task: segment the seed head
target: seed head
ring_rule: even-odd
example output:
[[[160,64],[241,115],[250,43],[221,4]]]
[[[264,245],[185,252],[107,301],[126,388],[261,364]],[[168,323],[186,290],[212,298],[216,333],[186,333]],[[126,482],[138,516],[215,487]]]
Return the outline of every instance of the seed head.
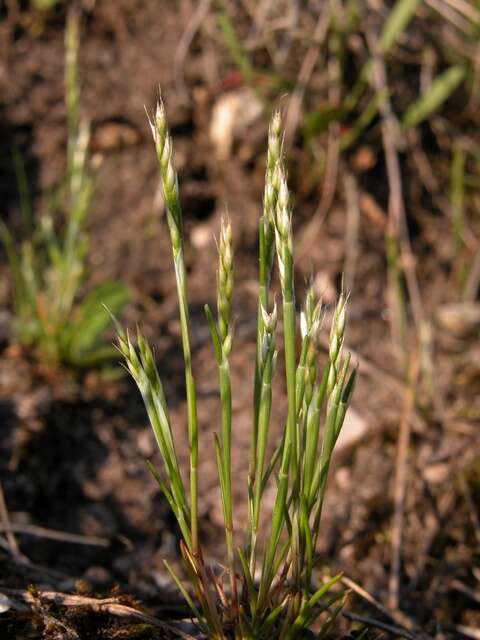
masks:
[[[329,393],[332,392],[337,379],[339,364],[344,340],[344,336],[346,316],[346,300],[342,291],[337,304],[333,316],[330,334],[329,347],[329,353],[330,367],[327,388]]]
[[[283,242],[286,242],[291,231],[289,207],[289,197],[288,188],[283,170],[279,167],[279,181],[280,185],[278,193],[276,212],[276,225],[278,233],[282,239]]]
[[[262,363],[265,364],[268,354],[271,353],[275,346],[275,333],[277,321],[277,307],[275,302],[273,309],[269,314],[263,306],[260,307],[263,321],[262,353]],[[273,355],[276,360],[275,351]]]
[[[330,359],[336,361],[337,359],[343,344],[346,316],[346,301],[343,293],[341,293],[336,306],[333,317],[330,334]]]
[[[218,321],[220,335],[223,343],[231,332],[230,321],[231,323],[231,305],[233,289],[233,264],[232,233],[229,219],[225,216],[222,220],[221,225],[221,229],[218,247],[219,257],[219,263],[217,277],[218,281],[217,285],[218,291],[217,299]]]
[[[275,111],[270,122],[268,138],[268,146],[267,165],[265,182],[264,203],[264,215],[273,226],[274,221],[279,184],[277,166],[281,160],[283,142],[281,116],[279,111]]]
[[[305,309],[301,314],[300,322],[302,339],[308,336],[315,344],[321,324],[321,311],[322,307],[321,300],[317,301],[313,285],[308,288],[305,304]]]
[[[165,140],[167,135],[167,123],[165,110],[163,102],[161,98],[157,102],[155,114],[154,140],[157,142],[156,136],[157,138],[161,145]]]
[[[182,216],[179,198],[178,179],[174,166],[172,142],[168,130],[165,109],[161,97],[157,103],[153,120],[148,116],[149,123],[152,133],[159,165],[165,203],[167,211],[167,220],[169,227],[174,255],[178,257],[182,242]]]
[[[278,167],[278,177],[279,185],[278,192],[277,211],[277,215],[288,215],[289,199],[289,193],[285,174],[282,167]]]
[[[232,334],[228,333],[224,339],[222,344],[222,348],[223,356],[227,359],[230,355],[232,347]]]
[[[265,188],[264,197],[264,212],[266,217],[269,221],[273,222],[273,213],[275,209],[276,205],[276,201],[277,193],[274,187],[272,179],[267,177]]]
[[[272,312],[268,313],[265,308],[261,305],[261,311],[263,322],[264,329],[267,334],[273,335],[275,331],[277,322],[277,306],[275,301],[274,306]]]
[[[276,210],[275,229],[276,247],[281,285],[284,292],[293,286],[293,265],[291,217],[289,209],[289,199],[287,183],[282,167],[278,166],[280,188],[279,189]]]
[[[275,166],[280,159],[282,152],[283,141],[282,136],[282,128],[281,115],[279,110],[276,110],[273,114],[269,127],[268,140],[268,148],[267,171],[272,172]]]

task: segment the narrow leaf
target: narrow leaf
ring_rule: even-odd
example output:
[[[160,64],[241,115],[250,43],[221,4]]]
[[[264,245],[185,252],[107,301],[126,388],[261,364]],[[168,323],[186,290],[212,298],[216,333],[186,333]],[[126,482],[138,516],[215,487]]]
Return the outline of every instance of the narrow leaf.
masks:
[[[390,13],[384,25],[380,38],[380,46],[381,50],[384,54],[388,52],[398,38],[405,30],[413,17],[418,6],[421,0],[398,0]]]
[[[213,315],[211,309],[207,303],[204,307],[204,311],[206,316],[213,344],[216,358],[218,364],[220,365],[222,358],[222,351],[220,337],[218,333],[218,329]]]
[[[462,66],[458,65],[451,67],[435,78],[435,79],[429,87],[407,110],[403,119],[403,128],[408,129],[416,126],[426,119],[444,103],[449,98],[465,77],[466,69]]]

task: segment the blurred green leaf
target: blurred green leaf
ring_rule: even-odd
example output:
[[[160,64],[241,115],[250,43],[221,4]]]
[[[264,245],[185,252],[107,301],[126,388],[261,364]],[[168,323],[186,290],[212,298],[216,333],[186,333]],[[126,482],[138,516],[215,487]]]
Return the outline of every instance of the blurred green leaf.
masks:
[[[118,358],[118,350],[112,345],[102,345],[83,353],[76,354],[72,353],[69,359],[69,363],[80,369],[85,369],[103,366],[117,356]],[[115,376],[115,367],[111,366],[106,368],[106,371],[111,373],[112,376]]]
[[[93,354],[89,353],[95,346],[102,334],[110,324],[110,317],[103,305],[113,314],[119,314],[129,297],[128,287],[119,282],[108,282],[99,286],[90,292],[79,305],[70,324],[70,350],[72,358],[77,362],[83,358],[91,359]],[[106,351],[103,347],[100,353],[112,355],[111,349],[107,347]]]
[[[340,119],[341,115],[341,109],[329,106],[326,106],[308,113],[305,118],[304,131],[304,135],[307,139],[318,135],[326,131],[330,123]]]
[[[47,11],[55,7],[55,6],[58,2],[58,0],[32,0],[32,4],[35,9],[42,11]]]
[[[387,98],[389,94],[387,88],[385,90],[374,95],[362,111],[357,119],[348,130],[342,133],[340,142],[341,150],[344,151],[354,144],[363,132],[374,120],[378,113],[379,107],[382,101]]]
[[[384,25],[380,38],[380,48],[383,54],[387,53],[399,37],[404,31],[413,17],[418,6],[422,0],[398,0],[390,13]]]
[[[234,24],[227,11],[223,0],[218,3],[217,17],[218,23],[223,33],[224,38],[236,65],[242,74],[247,84],[253,87],[255,79],[255,70],[237,34]]]
[[[403,117],[403,128],[406,129],[416,126],[426,119],[448,99],[464,78],[466,71],[463,66],[457,65],[450,68],[435,78],[435,79],[426,91],[420,95],[418,99],[410,105]]]

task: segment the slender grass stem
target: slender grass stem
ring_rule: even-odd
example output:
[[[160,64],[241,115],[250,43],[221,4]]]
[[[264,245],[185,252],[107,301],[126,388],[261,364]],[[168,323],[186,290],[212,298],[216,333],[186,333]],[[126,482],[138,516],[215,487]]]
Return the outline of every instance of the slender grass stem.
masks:
[[[256,564],[256,550],[261,502],[264,486],[263,480],[272,400],[272,382],[276,359],[275,342],[275,333],[277,317],[276,306],[270,315],[262,307],[263,336],[262,341],[260,371],[261,377],[261,384],[259,404],[258,431],[255,466],[256,470],[253,492],[250,547],[250,572],[254,575]]]
[[[250,537],[250,546],[252,542],[253,511],[252,496],[253,488],[257,475],[256,466],[257,454],[258,424],[260,407],[261,385],[261,366],[263,331],[263,310],[269,309],[269,287],[274,255],[274,241],[275,237],[274,220],[278,196],[279,183],[276,167],[281,158],[283,142],[280,113],[275,111],[269,129],[267,164],[262,217],[259,222],[259,292],[257,318],[257,345],[254,380],[253,407],[253,424],[251,453],[249,473],[250,515],[249,519]]]
[[[150,123],[158,159],[167,213],[167,219],[172,246],[179,306],[182,341],[185,369],[185,376],[188,416],[188,429],[190,456],[190,478],[191,528],[192,552],[196,558],[199,554],[198,525],[198,426],[196,388],[192,370],[187,292],[187,280],[183,249],[183,223],[178,188],[178,181],[173,161],[173,155],[171,139],[167,129],[166,117],[163,102],[159,99],[153,123]]]

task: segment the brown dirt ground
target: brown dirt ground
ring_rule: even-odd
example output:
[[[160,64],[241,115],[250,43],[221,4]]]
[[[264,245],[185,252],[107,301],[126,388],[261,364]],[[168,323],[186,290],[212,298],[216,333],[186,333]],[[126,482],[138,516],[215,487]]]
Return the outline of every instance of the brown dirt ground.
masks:
[[[221,41],[208,26],[194,41],[184,69],[186,96],[175,91],[173,55],[188,21],[190,2],[131,1],[97,3],[86,17],[80,59],[83,82],[82,105],[93,126],[93,149],[101,165],[99,187],[91,218],[91,283],[110,277],[123,279],[134,292],[124,320],[133,327],[138,321],[154,344],[179,438],[184,434],[185,412],[176,300],[168,239],[157,194],[157,168],[142,105],[153,105],[158,83],[162,86],[175,145],[184,208],[193,323],[194,363],[200,396],[202,519],[204,542],[212,559],[221,559],[220,518],[211,435],[219,420],[216,377],[202,305],[214,302],[216,249],[213,241],[225,203],[230,211],[235,235],[237,284],[234,302],[237,328],[232,365],[235,431],[235,493],[242,502],[248,460],[250,384],[254,348],[256,224],[260,209],[263,178],[266,116],[234,147],[227,163],[217,159],[207,132],[214,104],[227,91],[234,69]],[[154,607],[174,602],[161,558],[176,558],[177,534],[172,519],[142,461],[156,453],[139,395],[128,378],[106,381],[94,372],[79,380],[66,371],[51,373],[4,339],[0,361],[1,478],[11,520],[111,539],[111,547],[80,546],[19,535],[20,547],[31,564],[21,565],[0,548],[0,587],[45,587],[69,591],[80,584],[91,593],[106,594],[115,585]],[[478,342],[450,335],[433,326],[435,401],[419,405],[413,425],[402,555],[401,609],[432,635],[453,639],[452,624],[480,627],[479,605],[455,589],[455,580],[473,588],[479,548],[461,480],[466,477],[474,505],[480,497],[479,416],[480,375]],[[359,382],[352,405],[369,427],[360,442],[340,453],[332,474],[320,550],[325,568],[344,571],[382,602],[386,602],[389,572],[393,482],[397,439],[404,395],[389,331],[382,215],[386,200],[383,158],[380,153],[369,170],[354,170],[361,187],[375,198],[380,211],[376,219],[361,213],[358,263],[350,304],[348,347],[361,356]],[[1,26],[6,45],[0,58],[1,202],[13,225],[19,210],[9,151],[14,143],[22,151],[35,200],[59,180],[64,166],[65,116],[63,101],[63,7],[44,19],[28,11],[4,14]],[[417,268],[428,313],[433,317],[438,306],[457,299],[449,269],[448,223],[425,202],[414,210],[418,180],[408,158],[403,159]],[[345,259],[345,206],[340,190],[328,217],[306,247],[297,272],[299,286],[315,271],[327,298],[338,286]],[[294,226],[300,239],[318,205],[319,187],[309,157],[297,142],[291,153],[291,184],[296,196]],[[5,637],[41,637],[42,628],[26,630],[13,618],[4,623]],[[285,408],[279,380],[273,421],[279,429]],[[1,303],[7,305],[8,275],[4,259],[1,265]],[[360,599],[352,598],[348,609],[373,613]],[[98,637],[128,637],[105,632],[113,620],[102,621]],[[86,631],[70,620],[82,638],[98,636]],[[432,160],[440,170],[446,164],[439,153]]]

